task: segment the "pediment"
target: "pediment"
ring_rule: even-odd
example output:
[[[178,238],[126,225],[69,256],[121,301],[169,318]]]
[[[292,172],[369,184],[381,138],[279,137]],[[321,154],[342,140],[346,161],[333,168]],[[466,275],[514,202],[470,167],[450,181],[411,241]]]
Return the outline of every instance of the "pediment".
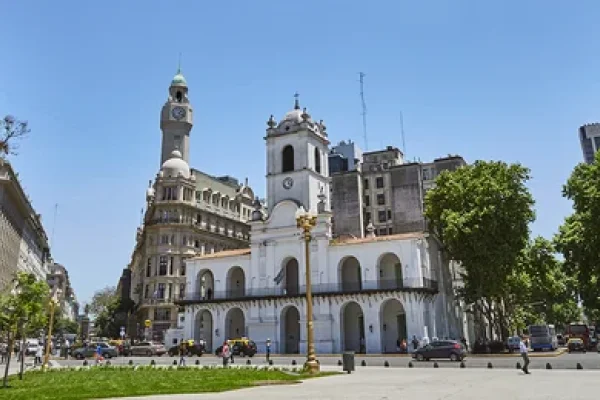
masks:
[[[291,227],[296,227],[296,213],[300,206],[296,201],[292,200],[283,200],[275,205],[269,215],[264,228],[273,229]]]

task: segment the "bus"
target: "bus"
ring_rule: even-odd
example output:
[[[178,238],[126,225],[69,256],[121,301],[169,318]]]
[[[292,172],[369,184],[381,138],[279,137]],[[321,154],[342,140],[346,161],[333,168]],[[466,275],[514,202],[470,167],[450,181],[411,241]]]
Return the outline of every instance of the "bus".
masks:
[[[589,328],[586,324],[582,323],[570,323],[566,328],[566,332],[567,340],[573,338],[579,338],[583,340],[585,345],[586,349],[590,347],[590,332]]]
[[[556,334],[555,326],[547,324],[545,325],[529,325],[528,330],[530,337],[530,344],[531,348],[535,351],[542,351],[546,349],[553,351],[558,348],[558,342]]]

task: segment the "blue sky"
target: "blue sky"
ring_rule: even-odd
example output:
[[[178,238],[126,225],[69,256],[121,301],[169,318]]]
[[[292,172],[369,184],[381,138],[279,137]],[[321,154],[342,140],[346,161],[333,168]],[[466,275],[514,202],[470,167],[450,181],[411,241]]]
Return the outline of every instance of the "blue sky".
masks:
[[[158,172],[160,142],[159,115],[180,54],[195,113],[195,124],[191,138],[191,165],[212,174],[229,174],[242,180],[247,176],[259,195],[265,192],[264,130],[270,113],[279,118],[292,106],[295,90],[315,119],[325,119],[332,142],[351,138],[363,147],[358,72],[366,72],[369,149],[402,144],[399,114],[403,111],[407,156],[425,161],[449,154],[462,154],[467,160],[490,159],[520,162],[533,170],[530,187],[536,199],[537,218],[532,231],[550,237],[572,208],[561,196],[561,187],[574,165],[583,159],[576,132],[579,125],[600,119],[600,44],[596,30],[600,3],[585,0],[572,5],[557,1],[370,1],[188,1],[166,2],[150,1],[56,2],[3,0],[0,33],[3,55],[0,65],[0,114],[12,114],[31,123],[31,136],[21,143],[18,157],[11,158],[50,236],[55,204],[59,203],[52,255],[67,267],[79,300],[87,301],[96,289],[117,283],[122,269],[129,263],[148,181]]]

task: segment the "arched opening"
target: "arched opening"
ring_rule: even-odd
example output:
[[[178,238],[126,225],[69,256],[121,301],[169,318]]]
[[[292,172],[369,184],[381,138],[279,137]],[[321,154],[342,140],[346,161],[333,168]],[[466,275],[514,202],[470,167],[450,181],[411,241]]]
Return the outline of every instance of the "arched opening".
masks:
[[[245,336],[245,317],[243,311],[239,308],[236,307],[229,310],[226,315],[225,322],[225,338],[226,340],[238,338]]]
[[[399,351],[398,344],[407,338],[406,316],[404,308],[400,301],[392,298],[387,300],[381,305],[380,320],[382,353],[390,353]]]
[[[176,94],[176,101],[180,103],[182,100],[183,96],[181,91],[177,91]]]
[[[289,295],[294,295],[299,293],[299,266],[298,261],[294,258],[287,260],[285,267],[284,273],[285,277],[285,281],[284,283],[285,293]]]
[[[214,278],[213,273],[209,270],[203,270],[198,273],[196,286],[199,299],[206,300],[210,300],[214,298]]]
[[[361,268],[359,261],[355,257],[351,256],[346,258],[341,262],[339,272],[341,287],[342,292],[360,291],[362,287]]]
[[[315,171],[318,173],[321,173],[321,154],[318,148],[315,147],[314,152]]]
[[[282,172],[289,172],[294,171],[295,167],[294,166],[294,148],[290,145],[288,145],[283,148],[282,153]]]
[[[366,351],[365,333],[364,324],[364,318],[362,310],[359,304],[353,301],[351,301],[342,306],[341,315],[342,351],[354,351],[358,353],[365,353]]]
[[[239,298],[245,296],[245,276],[244,272],[241,267],[237,266],[230,268],[227,275],[227,298]]]
[[[200,310],[196,315],[195,327],[194,332],[194,341],[204,340],[206,344],[206,351],[211,354],[212,350],[212,342],[213,322],[213,318],[211,312],[207,310]]]
[[[386,253],[380,257],[378,265],[378,283],[379,289],[399,289],[403,287],[402,265],[398,257],[392,253]]]
[[[298,309],[294,306],[288,306],[282,310],[281,317],[281,348],[284,354],[299,354],[300,348],[300,315]]]

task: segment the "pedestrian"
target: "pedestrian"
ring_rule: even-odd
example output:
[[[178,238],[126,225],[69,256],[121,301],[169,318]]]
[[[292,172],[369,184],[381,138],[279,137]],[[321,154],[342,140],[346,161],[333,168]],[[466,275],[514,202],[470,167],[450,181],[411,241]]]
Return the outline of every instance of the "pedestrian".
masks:
[[[413,351],[416,351],[418,349],[419,345],[419,341],[416,336],[417,335],[413,335],[412,343],[413,347]]]
[[[0,354],[1,360],[0,358],[0,363],[4,363],[6,361],[7,357],[8,345],[4,343],[0,343]]]
[[[230,346],[228,345],[230,355],[230,359],[232,364],[234,363],[234,354],[236,347],[236,346],[240,346],[234,343]]]
[[[42,361],[43,349],[41,345],[38,345],[37,348],[34,361],[34,365],[42,364]]]
[[[266,342],[266,358],[267,364],[270,360],[271,344],[270,338],[268,338]]]
[[[228,344],[226,340],[223,344],[221,352],[221,354],[223,362],[223,367],[226,368],[228,363],[228,361],[231,355],[230,353],[230,349]]]
[[[69,359],[70,351],[70,343],[68,339],[65,339],[64,345],[65,347],[65,359],[67,360]]]
[[[185,366],[186,362],[185,360],[185,356],[187,351],[187,347],[186,344],[183,339],[181,339],[179,347],[180,360],[179,361],[179,366]]]
[[[102,352],[102,348],[100,344],[98,344],[96,350],[96,364],[101,364],[103,360]]]
[[[403,338],[400,345],[400,351],[402,354],[406,354],[408,352],[407,347],[407,343],[406,339]]]
[[[400,353],[401,351],[401,341],[400,337],[399,337],[396,342],[396,344],[397,352]]]
[[[527,346],[522,338],[521,339],[519,346],[521,355],[523,359],[524,363],[522,370],[525,374],[531,374],[528,370],[528,366],[530,362],[528,355],[528,350]]]

